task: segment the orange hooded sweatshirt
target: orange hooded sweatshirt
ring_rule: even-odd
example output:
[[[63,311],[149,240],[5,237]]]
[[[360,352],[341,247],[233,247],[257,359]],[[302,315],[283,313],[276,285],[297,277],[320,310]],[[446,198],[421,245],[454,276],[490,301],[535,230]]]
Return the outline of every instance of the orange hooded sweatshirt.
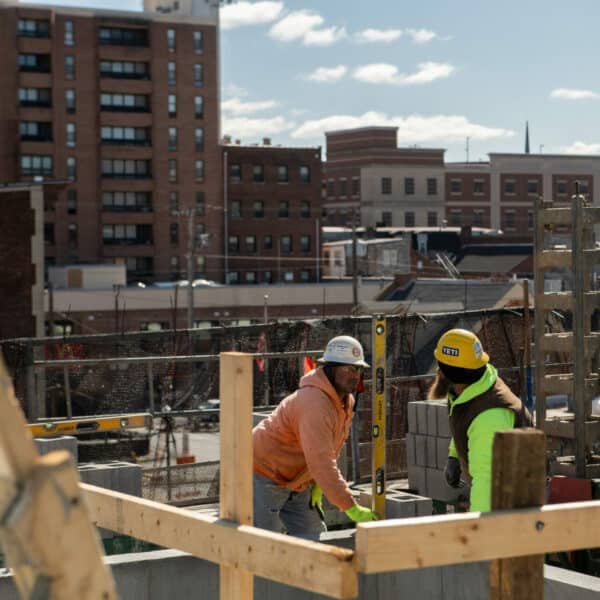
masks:
[[[321,487],[326,498],[344,512],[355,504],[348,486],[337,466],[336,459],[348,436],[353,415],[354,399],[351,394],[341,398],[320,367],[302,376],[299,389],[284,399],[270,416],[257,425],[253,430],[254,472],[267,478],[279,485],[293,491],[303,491],[314,481]]]

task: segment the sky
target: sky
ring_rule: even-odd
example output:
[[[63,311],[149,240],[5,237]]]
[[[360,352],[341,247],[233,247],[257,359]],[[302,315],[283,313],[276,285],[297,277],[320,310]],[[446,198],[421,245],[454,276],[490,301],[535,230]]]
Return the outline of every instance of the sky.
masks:
[[[298,146],[325,146],[324,132],[370,125],[398,127],[398,146],[446,149],[446,162],[487,160],[490,152],[524,152],[525,124],[529,123],[531,153],[600,154],[600,70],[596,61],[600,53],[599,21],[600,3],[596,0],[505,0],[498,2],[475,0],[381,0],[375,3],[352,0],[266,0],[234,2],[221,8],[221,65],[222,131],[245,144],[259,143],[266,136],[275,144]],[[38,1],[34,3],[130,10],[142,10],[142,0]]]

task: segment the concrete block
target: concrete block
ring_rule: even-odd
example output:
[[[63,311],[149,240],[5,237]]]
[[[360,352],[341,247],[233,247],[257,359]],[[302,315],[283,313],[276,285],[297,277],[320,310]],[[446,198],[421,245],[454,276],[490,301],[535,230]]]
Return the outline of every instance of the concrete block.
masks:
[[[428,403],[424,401],[419,401],[415,403],[417,410],[417,433],[427,435],[427,413]]]
[[[449,425],[447,407],[445,407],[444,410],[439,410],[437,413],[437,417],[438,421],[437,424],[437,435],[443,437],[451,437],[451,434]]]
[[[426,467],[427,465],[427,435],[416,434],[415,437],[415,463],[417,466]]]
[[[426,436],[427,454],[427,466],[433,468],[437,468],[437,442],[438,438],[434,436],[430,436]]]
[[[453,488],[447,484],[442,469],[433,469],[427,468],[426,474],[427,495],[433,499],[447,503],[454,503],[461,499],[465,499],[469,497],[469,492],[467,487],[457,488]]]
[[[411,433],[406,433],[406,448],[407,464],[416,465],[416,448],[415,435],[417,434]]]
[[[447,461],[450,438],[437,437],[436,440],[437,449],[436,447],[437,464],[437,468],[443,470],[445,466]]]
[[[56,450],[67,450],[73,457],[75,463],[76,465],[78,460],[77,439],[72,436],[58,436],[60,437],[48,438],[35,438],[34,440],[38,451],[41,456]]]
[[[414,434],[417,433],[417,413],[416,402],[408,402],[407,407],[407,411],[408,431]]]
[[[433,401],[427,401],[427,435],[432,436],[437,436],[437,414],[439,410],[439,404]]]
[[[432,513],[431,509],[432,505],[431,499],[422,497],[421,496],[405,492],[393,492],[386,494],[386,519],[399,518],[410,518],[418,516],[431,515]],[[371,506],[372,496],[370,492],[363,492],[360,497],[359,502],[362,506]]]
[[[427,494],[427,486],[425,468],[413,465],[408,465],[408,477],[409,485],[410,489],[415,491],[424,496],[428,495]]]

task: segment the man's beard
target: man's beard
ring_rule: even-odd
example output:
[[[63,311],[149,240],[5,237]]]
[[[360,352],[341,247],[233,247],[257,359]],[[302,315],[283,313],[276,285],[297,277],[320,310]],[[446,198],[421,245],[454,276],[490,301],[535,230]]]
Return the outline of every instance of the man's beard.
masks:
[[[429,400],[442,399],[446,399],[447,395],[451,388],[452,384],[444,375],[438,367],[436,374],[435,380],[431,385],[428,391],[427,398]]]

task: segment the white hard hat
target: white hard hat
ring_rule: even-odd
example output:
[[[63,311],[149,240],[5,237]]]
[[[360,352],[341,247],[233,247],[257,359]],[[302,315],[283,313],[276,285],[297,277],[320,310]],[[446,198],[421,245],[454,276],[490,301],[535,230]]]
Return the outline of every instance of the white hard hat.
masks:
[[[365,367],[371,366],[365,362],[363,348],[359,341],[350,336],[338,336],[331,339],[327,345],[324,354],[317,362],[322,363],[336,363],[354,365]]]

